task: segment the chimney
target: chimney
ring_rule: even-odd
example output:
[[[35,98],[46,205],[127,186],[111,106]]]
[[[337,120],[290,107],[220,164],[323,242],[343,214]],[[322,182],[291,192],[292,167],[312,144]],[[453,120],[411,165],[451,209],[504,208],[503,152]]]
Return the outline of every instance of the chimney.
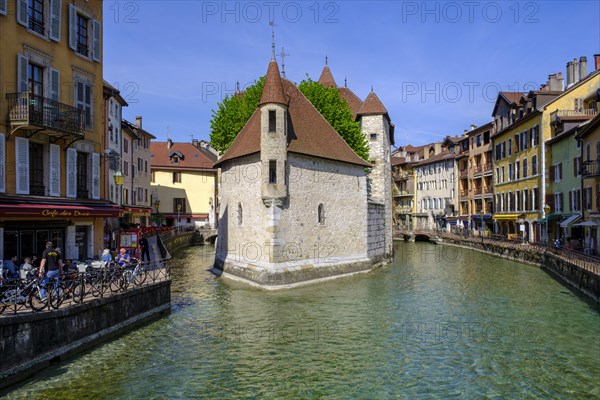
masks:
[[[470,130],[472,131],[476,129],[477,127],[477,125],[475,124],[471,124],[470,126]]]
[[[135,117],[136,121],[136,124],[137,128],[142,129],[142,116],[137,116]]]
[[[600,70],[600,54],[596,54],[594,55],[595,63],[595,71]]]
[[[192,145],[197,148],[199,147],[198,139],[192,139]]]
[[[573,62],[573,82],[574,84],[578,82],[581,78],[580,76],[579,63],[576,58],[575,58]]]
[[[562,72],[558,72],[557,79],[557,86],[559,91],[563,91],[564,89],[564,81],[563,77]]]
[[[440,142],[436,142],[435,144],[434,142],[434,155],[436,155],[440,153],[441,151],[441,144]]]
[[[559,74],[552,74],[548,76],[548,90],[553,91],[562,91],[563,89],[562,77],[562,73],[557,73]]]
[[[566,68],[567,80],[567,88],[571,86],[572,86],[573,82],[574,75],[573,66],[573,62],[569,61],[567,64]]]
[[[580,79],[584,79],[588,74],[587,69],[587,57],[585,56],[581,56],[579,61],[580,71]]]
[[[171,138],[168,138],[167,141],[167,148],[170,149],[172,147],[173,143]]]
[[[425,160],[427,160],[429,157],[430,145],[428,145],[424,147],[423,158]]]

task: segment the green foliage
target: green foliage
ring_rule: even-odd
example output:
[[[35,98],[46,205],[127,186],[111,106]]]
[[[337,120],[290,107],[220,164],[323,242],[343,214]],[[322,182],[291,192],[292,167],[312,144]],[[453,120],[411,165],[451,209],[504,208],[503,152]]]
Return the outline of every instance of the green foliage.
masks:
[[[305,96],[354,151],[357,154],[363,159],[368,160],[369,149],[367,140],[361,132],[360,124],[353,120],[353,116],[349,105],[341,96],[338,88],[328,88],[319,83],[308,78],[302,81],[298,87]]]
[[[308,78],[301,82],[298,88],[354,151],[362,158],[367,160],[369,150],[366,138],[362,135],[359,123],[354,121],[350,107],[340,94],[338,89],[326,87]],[[265,77],[262,77],[251,86],[246,89],[242,96],[236,95],[228,96],[218,105],[218,109],[213,111],[213,116],[211,120],[211,128],[210,141],[212,146],[222,154],[226,151],[258,106],[264,86]]]
[[[226,151],[258,106],[262,93],[265,81],[265,77],[263,76],[251,86],[247,87],[242,95],[236,95],[226,96],[223,102],[218,103],[218,109],[213,111],[213,116],[211,120],[211,128],[210,141],[212,146],[222,154]]]

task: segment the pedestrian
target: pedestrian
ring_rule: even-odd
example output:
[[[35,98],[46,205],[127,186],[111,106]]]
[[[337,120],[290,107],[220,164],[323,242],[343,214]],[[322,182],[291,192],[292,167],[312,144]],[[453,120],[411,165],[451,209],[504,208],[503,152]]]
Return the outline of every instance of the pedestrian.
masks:
[[[42,280],[41,284],[42,288],[41,291],[42,301],[46,300],[46,285],[50,279],[54,279],[57,285],[60,277],[63,271],[63,264],[61,256],[59,252],[55,250],[51,241],[46,242],[46,248],[43,252],[39,269],[39,276]]]
[[[26,272],[26,279],[30,279],[34,276],[35,272],[33,265],[31,263],[31,259],[30,257],[26,257],[23,264],[21,266],[21,270]]]
[[[124,267],[128,267],[130,264],[130,260],[131,262],[130,256],[127,252],[125,248],[121,248],[119,254],[117,255],[115,260],[119,266]]]
[[[20,278],[19,273],[19,269],[16,254],[9,259],[5,260],[3,263],[3,267],[4,271],[3,274],[5,279],[18,279]]]
[[[142,237],[139,243],[141,248],[141,256],[142,262],[145,261],[146,256],[147,257],[147,261],[150,261],[149,247],[149,243],[146,237]]]
[[[103,251],[101,258],[101,261],[104,262],[109,263],[112,261],[113,261],[112,255],[110,251],[110,249],[106,248]]]

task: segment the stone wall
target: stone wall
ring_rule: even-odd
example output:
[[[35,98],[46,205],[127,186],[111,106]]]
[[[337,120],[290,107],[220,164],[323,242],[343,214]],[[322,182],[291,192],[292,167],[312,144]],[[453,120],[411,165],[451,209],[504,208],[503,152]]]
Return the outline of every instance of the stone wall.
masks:
[[[252,179],[248,179],[250,169],[261,173],[259,155],[245,157],[223,168],[220,202],[221,212],[215,265],[226,273],[263,286],[283,286],[301,282],[369,270],[374,266],[367,256],[368,221],[365,171],[363,167],[289,152],[286,173],[286,179],[289,196],[280,204],[264,204],[261,198],[260,178],[251,173]],[[318,214],[319,204],[324,208],[324,223],[319,223]],[[242,224],[238,219],[239,204],[243,210]]]
[[[368,246],[368,257],[375,262],[379,262],[383,260],[386,255],[386,241],[385,232],[386,212],[384,204],[381,203],[369,202],[368,207],[368,221],[367,226],[368,238],[367,242]]]
[[[104,298],[100,298],[71,307],[38,313],[28,313],[0,317],[0,351],[2,358],[0,365],[0,389],[23,379],[48,365],[51,361],[63,359],[117,335],[129,331],[133,327],[169,312],[170,308],[170,280],[129,290],[123,293]]]

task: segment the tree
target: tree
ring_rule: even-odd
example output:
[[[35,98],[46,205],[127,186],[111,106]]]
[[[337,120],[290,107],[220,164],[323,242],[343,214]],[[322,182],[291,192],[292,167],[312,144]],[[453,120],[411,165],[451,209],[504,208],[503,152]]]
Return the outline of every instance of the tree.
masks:
[[[346,100],[342,98],[338,89],[331,87],[326,87],[319,83],[308,78],[301,82],[298,88],[335,130],[354,151],[354,152],[362,158],[368,161],[369,150],[367,141],[365,137],[361,132],[360,124],[354,120],[352,112]]]
[[[210,141],[212,146],[222,154],[226,151],[258,106],[262,93],[265,81],[265,77],[263,76],[251,86],[247,87],[243,93],[236,93],[230,96],[226,96],[224,100],[218,104],[218,109],[213,111],[213,116],[211,120],[211,128]]]
[[[361,158],[367,160],[369,151],[367,140],[361,132],[359,123],[354,121],[352,113],[348,104],[341,96],[337,88],[328,88],[308,78],[301,82],[298,88],[336,131]],[[265,77],[262,77],[251,86],[246,89],[242,95],[236,94],[227,97],[218,105],[218,109],[214,111],[211,121],[211,133],[210,137],[211,145],[222,154],[226,151],[258,106],[264,85]]]

